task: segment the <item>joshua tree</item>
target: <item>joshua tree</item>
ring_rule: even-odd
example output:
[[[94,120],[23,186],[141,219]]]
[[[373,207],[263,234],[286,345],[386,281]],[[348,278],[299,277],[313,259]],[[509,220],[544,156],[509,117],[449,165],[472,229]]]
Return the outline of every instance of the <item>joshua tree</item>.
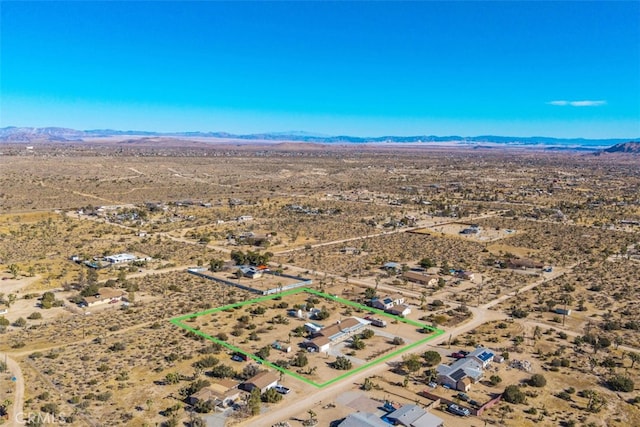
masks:
[[[312,422],[316,420],[317,414],[311,409],[306,412],[309,414],[309,421]]]
[[[11,273],[13,277],[13,279],[16,279],[19,273],[19,267],[15,264],[11,264],[8,266],[8,270],[10,274]]]
[[[632,368],[633,368],[636,362],[640,362],[640,353],[632,352],[628,352],[627,355],[631,361],[632,362],[631,367]]]
[[[9,307],[16,301],[17,297],[15,294],[10,294],[7,296],[6,305]]]

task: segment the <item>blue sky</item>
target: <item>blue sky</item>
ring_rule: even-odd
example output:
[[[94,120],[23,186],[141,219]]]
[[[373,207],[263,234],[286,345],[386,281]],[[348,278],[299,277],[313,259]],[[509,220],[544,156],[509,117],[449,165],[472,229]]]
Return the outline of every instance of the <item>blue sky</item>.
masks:
[[[166,131],[225,131],[239,133],[300,130],[335,135],[498,135],[606,138],[640,137],[640,2],[354,2],[58,2],[1,2],[0,21],[0,126],[58,126],[86,129],[106,128]]]

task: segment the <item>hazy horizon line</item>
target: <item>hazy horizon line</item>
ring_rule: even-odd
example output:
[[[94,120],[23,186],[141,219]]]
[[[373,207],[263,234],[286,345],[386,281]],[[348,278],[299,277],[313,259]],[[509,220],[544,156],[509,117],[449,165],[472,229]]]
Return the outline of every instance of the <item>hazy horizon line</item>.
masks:
[[[303,130],[270,131],[239,133],[222,130],[180,130],[164,131],[141,129],[120,129],[109,127],[100,127],[83,129],[61,126],[18,126],[11,125],[0,127],[0,130],[17,129],[34,129],[38,130],[47,129],[52,129],[69,130],[79,132],[116,132],[128,135],[133,135],[147,133],[161,135],[200,134],[225,134],[236,137],[266,135],[279,136],[297,136],[313,138],[336,138],[343,137],[360,138],[364,139],[369,138],[382,138],[389,137],[410,138],[415,137],[460,138],[464,139],[469,138],[494,137],[505,138],[529,138],[527,139],[539,138],[563,140],[586,140],[590,141],[607,140],[623,140],[627,139],[630,141],[640,140],[640,136],[632,137],[620,137],[592,138],[579,136],[565,137],[552,136],[540,134],[526,135],[515,135],[492,133],[472,134],[474,135],[424,133],[402,134],[389,133],[374,135],[366,135],[354,133],[344,133],[330,134],[323,132],[318,132]]]

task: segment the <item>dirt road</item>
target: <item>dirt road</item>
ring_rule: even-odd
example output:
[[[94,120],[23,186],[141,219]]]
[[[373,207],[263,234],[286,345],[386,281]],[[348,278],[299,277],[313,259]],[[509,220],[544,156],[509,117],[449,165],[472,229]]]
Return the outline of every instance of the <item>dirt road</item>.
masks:
[[[6,360],[8,373],[9,371],[15,380],[14,382],[15,386],[15,391],[11,399],[13,402],[11,409],[9,411],[9,426],[20,425],[16,416],[22,413],[24,404],[24,378],[20,367],[16,361],[4,353],[0,353],[0,359],[4,361]]]
[[[11,381],[15,384],[15,391],[10,399],[14,402],[9,410],[9,426],[15,426],[20,425],[17,421],[17,415],[22,414],[24,403],[24,378],[21,369],[17,362],[6,354],[0,352],[0,360],[6,361],[8,373],[11,373],[12,379],[15,378],[15,381]]]

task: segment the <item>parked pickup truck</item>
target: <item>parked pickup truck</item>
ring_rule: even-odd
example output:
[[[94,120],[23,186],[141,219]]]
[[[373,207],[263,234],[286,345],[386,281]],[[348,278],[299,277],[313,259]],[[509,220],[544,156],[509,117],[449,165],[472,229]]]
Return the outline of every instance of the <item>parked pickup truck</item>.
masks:
[[[290,389],[281,385],[278,385],[274,386],[275,391],[282,394],[288,394],[290,391]]]
[[[234,353],[231,360],[239,362],[246,361],[248,360],[248,356],[242,353]]]
[[[459,393],[455,396],[459,399],[463,401],[469,401],[470,399],[468,395],[464,393]]]
[[[365,319],[370,321],[372,325],[378,327],[383,328],[387,326],[387,325],[386,321],[382,320],[383,319],[374,318],[370,316],[366,316]]]

